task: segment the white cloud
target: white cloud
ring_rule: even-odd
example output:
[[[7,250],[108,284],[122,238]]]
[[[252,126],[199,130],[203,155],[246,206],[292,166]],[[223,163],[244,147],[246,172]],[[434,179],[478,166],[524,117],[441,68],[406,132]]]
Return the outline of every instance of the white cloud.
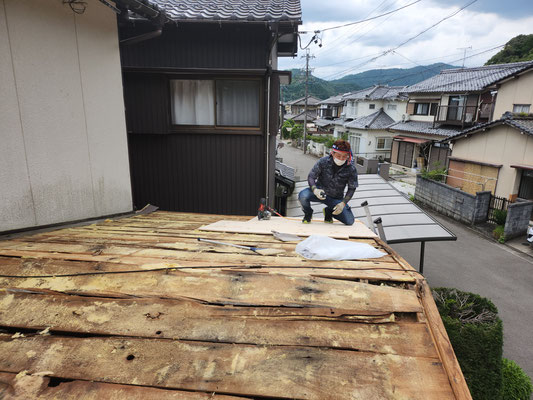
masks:
[[[530,34],[533,23],[533,16],[509,19],[494,13],[482,12],[466,9],[396,50],[399,54],[388,54],[370,63],[373,57],[393,48],[458,10],[457,6],[449,6],[425,1],[388,16],[361,24],[326,31],[321,34],[323,48],[313,43],[310,47],[311,53],[316,57],[311,62],[311,66],[315,68],[314,75],[326,79],[336,79],[345,74],[357,73],[376,68],[411,68],[417,64],[428,65],[437,62],[443,62],[461,65],[463,52],[460,48],[468,47],[466,55],[465,66],[479,66],[501,49],[496,49],[474,57],[469,56],[503,44],[518,34]],[[310,34],[302,35],[302,44],[307,44],[312,36],[313,31],[343,24],[364,18],[376,7],[363,0],[328,0],[329,13],[322,13],[326,16],[338,16],[333,20],[305,20],[306,15],[312,15],[317,18],[317,13],[306,13],[306,6],[316,7],[317,2],[313,0],[302,0],[304,24],[299,31],[310,31]],[[306,54],[301,49],[297,59],[280,59],[280,69],[300,68],[306,64],[300,55]],[[376,15],[412,2],[412,0],[403,0],[386,9],[381,8],[371,15]]]

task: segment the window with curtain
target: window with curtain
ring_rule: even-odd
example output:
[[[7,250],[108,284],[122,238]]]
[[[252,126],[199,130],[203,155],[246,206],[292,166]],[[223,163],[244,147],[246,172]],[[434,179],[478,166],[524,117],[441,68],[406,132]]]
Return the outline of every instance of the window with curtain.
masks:
[[[216,97],[217,125],[222,126],[259,127],[259,100],[260,82],[251,80],[247,81],[233,80],[218,80],[216,84]]]
[[[170,80],[171,85],[172,123],[176,125],[215,125],[215,113],[214,107],[215,103],[214,96],[214,80]]]
[[[376,145],[376,149],[379,150],[390,150],[392,147],[392,138],[386,137],[378,137],[377,140]]]
[[[228,80],[224,79],[210,80],[205,79],[199,80],[176,79],[170,81],[171,89],[171,119],[173,125],[184,125],[220,127],[260,127],[260,80]]]

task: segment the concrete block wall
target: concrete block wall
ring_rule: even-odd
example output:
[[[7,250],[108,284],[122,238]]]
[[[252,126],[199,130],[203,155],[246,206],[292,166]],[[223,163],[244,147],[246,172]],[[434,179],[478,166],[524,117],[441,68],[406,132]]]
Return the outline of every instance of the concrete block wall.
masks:
[[[478,192],[475,196],[447,185],[443,183],[423,178],[421,175],[418,175],[415,193],[415,199],[427,206],[442,214],[446,215],[464,223],[471,224],[482,222],[486,220],[490,199],[490,192]]]
[[[507,239],[523,235],[525,237],[528,226],[533,210],[533,201],[528,201],[519,200],[516,202],[508,205],[507,216],[505,225],[504,234]]]

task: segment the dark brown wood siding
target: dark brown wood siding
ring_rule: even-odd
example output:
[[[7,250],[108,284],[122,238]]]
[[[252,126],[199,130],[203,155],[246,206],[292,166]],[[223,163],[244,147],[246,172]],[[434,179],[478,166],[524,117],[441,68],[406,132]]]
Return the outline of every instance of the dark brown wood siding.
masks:
[[[260,136],[174,134],[156,135],[129,134],[129,145],[134,204],[139,209],[148,203],[156,205],[164,210],[221,214],[252,215],[256,214],[259,201],[264,192],[264,138]]]
[[[121,46],[121,61],[123,67],[150,68],[208,68],[247,69],[266,68],[267,49],[270,33],[264,25],[228,24],[190,24],[184,23],[177,26],[165,26],[162,36],[131,45]],[[150,29],[138,29],[134,30],[121,28],[121,38],[136,36]]]

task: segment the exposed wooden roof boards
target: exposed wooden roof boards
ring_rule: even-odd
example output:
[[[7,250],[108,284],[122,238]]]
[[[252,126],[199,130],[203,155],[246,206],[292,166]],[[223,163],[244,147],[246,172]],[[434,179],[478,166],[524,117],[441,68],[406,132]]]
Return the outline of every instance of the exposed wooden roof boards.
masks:
[[[459,369],[424,280],[401,258],[376,237],[356,239],[387,251],[387,257],[362,261],[323,262],[306,260],[294,253],[295,243],[280,242],[268,235],[198,231],[200,226],[223,219],[243,220],[247,218],[179,213],[158,212],[81,227],[63,229],[0,242],[0,325],[5,333],[0,335],[0,380],[8,386],[0,386],[0,390],[22,398],[109,398],[113,396],[128,398],[230,399],[263,396],[267,398],[324,399],[380,398],[441,399],[470,398]],[[197,242],[198,237],[254,246],[284,249],[284,255],[262,256],[246,250]],[[51,376],[59,386],[47,386]]]

